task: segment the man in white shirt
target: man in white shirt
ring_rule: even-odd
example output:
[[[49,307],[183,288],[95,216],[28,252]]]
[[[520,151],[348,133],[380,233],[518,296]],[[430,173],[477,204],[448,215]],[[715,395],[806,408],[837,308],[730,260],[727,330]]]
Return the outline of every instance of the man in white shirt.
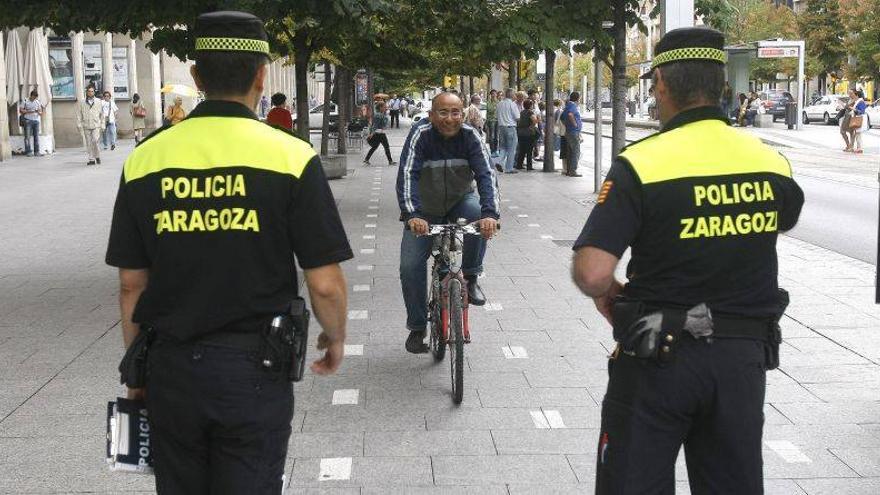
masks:
[[[109,145],[111,150],[115,150],[117,137],[116,118],[118,108],[109,91],[104,91],[102,103],[102,117],[104,118],[105,126],[103,134],[103,147],[106,151]]]
[[[520,111],[517,105],[513,100],[515,93],[515,89],[509,88],[505,91],[504,98],[497,104],[496,111],[498,123],[498,127],[499,149],[503,155],[504,173],[513,174],[518,173],[514,168],[515,155],[518,143],[518,139],[516,131],[516,124],[520,116]]]
[[[392,99],[390,100],[389,105],[390,120],[391,122],[389,127],[400,127],[399,119],[400,111],[400,100],[397,95],[394,95]]]
[[[26,156],[30,156],[39,155],[39,138],[41,118],[45,108],[38,98],[38,92],[34,89],[30,94],[28,100],[23,101],[19,110],[20,114],[23,118],[24,143]],[[29,138],[32,136],[33,142],[33,150],[31,147]]]

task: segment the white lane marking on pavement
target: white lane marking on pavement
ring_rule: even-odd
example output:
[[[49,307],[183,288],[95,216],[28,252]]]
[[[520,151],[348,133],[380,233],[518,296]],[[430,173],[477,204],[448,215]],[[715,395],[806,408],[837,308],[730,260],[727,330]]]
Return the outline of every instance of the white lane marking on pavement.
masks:
[[[367,207],[370,209],[374,209],[372,210],[378,209],[378,206],[376,205],[371,205]]]
[[[362,248],[364,249],[360,249],[360,253],[363,254],[373,254],[375,253],[375,249],[371,248]]]
[[[349,310],[348,313],[348,320],[363,320],[368,319],[368,310]]]
[[[378,216],[379,215],[374,213],[372,214],[367,214],[366,217],[369,218],[377,218]]]
[[[373,270],[374,266],[372,265],[358,265],[357,268],[358,271],[369,271]]]
[[[765,444],[772,450],[789,463],[810,463],[813,461],[801,451],[796,445],[788,441],[780,440],[774,441],[765,441]]]
[[[512,352],[509,346],[503,346],[501,349],[506,359],[511,359],[514,357]]]
[[[377,224],[373,224],[369,223],[371,224],[365,224],[365,228],[376,228],[377,226]]]
[[[372,189],[373,191],[377,191],[381,190],[381,187],[373,187]]]
[[[541,239],[548,239],[552,240],[553,238],[553,236],[551,235],[541,235]]]
[[[540,224],[535,223],[532,223],[528,224],[528,227],[540,227]]]
[[[343,480],[349,480],[351,475],[352,465],[352,458],[348,457],[343,458],[323,458],[320,462],[320,470],[318,480],[320,481]]]
[[[363,344],[345,344],[344,347],[344,356],[363,356]]]
[[[359,397],[359,389],[340,389],[334,391],[332,399],[332,405],[357,405]]]
[[[376,238],[376,236],[375,235],[367,234],[368,235],[363,235],[363,237],[362,238],[366,240],[372,240]]]
[[[518,209],[519,209],[519,206],[509,206],[509,209],[513,210]]]
[[[371,201],[369,202],[379,202],[379,199],[377,198],[373,198],[369,200]]]
[[[567,428],[562,419],[560,412],[557,410],[547,410],[542,412],[546,418],[551,429],[562,429]]]
[[[375,192],[371,192],[371,196],[379,196],[380,194],[381,193]]]
[[[503,309],[502,305],[503,304],[499,302],[495,302],[493,303],[486,303],[484,306],[485,311],[500,311]]]
[[[499,201],[503,202],[507,202],[512,201],[508,198],[504,198],[506,199],[502,199]]]
[[[545,417],[542,411],[530,411],[530,414],[534,423],[535,427],[539,429],[549,429],[550,426]]]
[[[518,214],[517,217],[520,218],[527,218],[530,216],[527,214]]]
[[[502,346],[502,351],[506,359],[527,359],[528,355],[524,347],[516,346],[508,346]]]
[[[357,292],[370,291],[370,285],[369,285],[363,284],[365,285],[354,285],[353,288],[354,292]]]

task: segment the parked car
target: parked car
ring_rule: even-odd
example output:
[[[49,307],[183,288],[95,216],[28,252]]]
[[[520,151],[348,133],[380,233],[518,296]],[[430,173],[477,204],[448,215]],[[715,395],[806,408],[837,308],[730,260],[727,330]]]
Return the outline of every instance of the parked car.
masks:
[[[866,114],[867,118],[869,127],[880,127],[880,98],[867,107]]]
[[[845,95],[827,95],[820,98],[810,105],[804,108],[802,112],[802,119],[804,124],[816,121],[821,121],[825,124],[837,124],[838,120],[837,115],[840,109],[844,108],[849,98]]]
[[[786,105],[789,102],[794,101],[794,98],[790,92],[779,89],[771,89],[764,92],[760,95],[762,100],[764,103],[766,113],[773,116],[773,121],[775,122],[779,119],[785,119]]]
[[[322,129],[323,125],[323,117],[324,105],[320,104],[313,108],[309,112],[309,129]],[[331,102],[329,118],[331,126],[338,121],[338,109],[335,103]],[[296,127],[297,120],[296,117],[296,112],[295,108],[292,108],[294,127]]]

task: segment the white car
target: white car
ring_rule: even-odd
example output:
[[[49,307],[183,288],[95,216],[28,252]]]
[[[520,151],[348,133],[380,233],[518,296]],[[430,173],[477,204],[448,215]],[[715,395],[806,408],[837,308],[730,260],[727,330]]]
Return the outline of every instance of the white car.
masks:
[[[322,129],[323,125],[323,103],[313,108],[309,111],[309,129]],[[332,126],[338,119],[338,108],[332,101],[330,104],[330,110],[329,119]],[[294,107],[292,110],[293,116],[294,128],[296,128],[296,111]]]
[[[868,121],[869,127],[880,127],[880,98],[866,108],[866,114]]]
[[[817,121],[821,121],[825,124],[837,124],[837,115],[840,109],[844,108],[848,100],[848,96],[844,95],[826,95],[818,99],[814,102],[803,109],[802,118],[804,124]]]

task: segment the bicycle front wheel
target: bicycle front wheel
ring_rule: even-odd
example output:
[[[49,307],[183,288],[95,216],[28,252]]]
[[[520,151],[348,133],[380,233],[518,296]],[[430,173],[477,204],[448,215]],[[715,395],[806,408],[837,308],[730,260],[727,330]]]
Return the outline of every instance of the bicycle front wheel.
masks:
[[[449,287],[449,325],[450,365],[453,402],[456,404],[461,404],[463,397],[464,349],[463,324],[463,289],[460,280],[451,280]]]
[[[441,311],[439,302],[439,298],[435,298],[434,302],[429,305],[430,327],[430,345],[433,358],[438,362],[444,359],[446,352],[446,342],[443,337],[443,333],[442,328],[443,324]]]

